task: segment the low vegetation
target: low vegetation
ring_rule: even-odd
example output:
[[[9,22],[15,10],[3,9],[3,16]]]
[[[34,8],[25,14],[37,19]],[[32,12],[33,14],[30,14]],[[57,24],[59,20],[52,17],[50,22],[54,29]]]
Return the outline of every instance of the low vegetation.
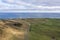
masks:
[[[56,19],[48,18],[39,18],[41,19],[37,18],[35,19],[24,19],[27,21],[31,24],[30,29],[29,36],[29,40],[60,40],[60,19]]]
[[[25,40],[24,37],[25,37],[24,33],[28,32],[26,31],[28,27],[28,24],[24,21],[19,19],[18,22],[15,18],[14,20],[12,19],[8,20],[2,19],[0,19],[0,40]]]
[[[29,18],[29,19],[21,19],[21,20],[20,19],[16,19],[16,20],[14,19],[14,22],[16,22],[18,20],[18,22],[20,22],[21,24],[20,25],[19,24],[17,25],[17,24],[14,24],[12,25],[12,23],[10,22],[9,23],[11,23],[11,25],[8,24],[5,24],[5,26],[4,26],[4,23],[8,23],[9,20],[7,21],[6,20],[3,20],[2,23],[0,19],[0,34],[2,34],[3,31],[2,30],[4,30],[4,33],[6,33],[7,32],[9,34],[6,37],[4,37],[5,38],[7,37],[7,40],[23,40],[20,37],[23,37],[24,36],[24,30],[26,31],[25,29],[27,29],[27,27],[29,27],[29,38],[28,38],[25,36],[25,39],[24,40],[27,38],[27,39],[29,39],[29,40],[60,40],[60,19],[52,19],[52,18]],[[26,25],[26,22],[27,22],[31,24],[30,26],[28,26]],[[6,40],[6,39],[3,39],[3,36],[2,39],[1,39],[1,36],[0,36],[0,40]],[[23,29],[24,28],[23,32],[21,29]],[[6,30],[5,30],[5,27],[6,27]],[[26,22],[23,22],[26,21]],[[24,23],[22,24],[22,23]],[[23,25],[23,24],[25,24]],[[18,30],[18,29],[20,29]],[[5,31],[7,31],[5,32]],[[23,20],[23,21],[22,21]],[[21,27],[20,27],[21,26]],[[3,28],[2,28],[3,27]],[[1,29],[2,28],[2,29]],[[5,35],[5,34],[4,34]],[[20,35],[19,34],[20,34]],[[19,36],[18,35],[19,35]],[[23,36],[22,35],[23,35]],[[8,39],[9,38],[9,39]]]

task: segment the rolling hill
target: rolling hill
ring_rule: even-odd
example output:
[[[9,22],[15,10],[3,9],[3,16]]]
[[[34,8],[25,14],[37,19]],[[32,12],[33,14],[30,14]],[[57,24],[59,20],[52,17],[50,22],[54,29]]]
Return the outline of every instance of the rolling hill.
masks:
[[[24,19],[31,24],[30,29],[29,36],[29,40],[60,40],[60,19],[56,19],[48,18],[33,18],[29,19]]]
[[[29,24],[28,26],[27,22],[23,21],[25,20],[22,20],[18,19],[20,20],[12,19],[7,19],[9,20],[4,19],[0,19],[0,40],[26,40],[25,37],[26,33],[27,34]],[[26,37],[27,37],[27,36],[26,35]]]
[[[0,35],[2,35],[2,36],[0,36],[0,40],[60,40],[60,19],[52,19],[52,18],[27,18],[27,19],[8,19],[8,20],[3,20],[2,19],[0,20]],[[29,30],[29,34],[27,34],[27,31]],[[24,36],[24,33],[26,33],[26,35]],[[29,24],[30,23],[30,26],[26,24]],[[29,37],[27,35],[29,35]],[[29,29],[27,30],[27,29]]]

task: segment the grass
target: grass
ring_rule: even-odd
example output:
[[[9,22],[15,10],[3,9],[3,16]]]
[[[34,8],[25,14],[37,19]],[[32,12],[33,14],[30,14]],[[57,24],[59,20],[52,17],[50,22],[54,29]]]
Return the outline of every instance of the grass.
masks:
[[[27,21],[32,24],[31,25],[30,27],[31,29],[29,33],[29,40],[52,40],[52,37],[55,37],[56,40],[60,40],[60,19],[55,19],[49,18],[51,19],[47,18],[42,18],[38,19],[40,18],[37,18],[33,19],[24,19]]]
[[[0,40],[24,40],[24,32],[26,32],[25,28],[26,30],[28,26],[28,24],[24,21],[19,19],[18,22],[16,19],[12,21],[12,19],[8,20],[4,20],[6,19],[2,20],[0,18]]]
[[[15,36],[15,35],[11,35],[13,36],[8,40],[23,40],[20,38]]]
[[[31,24],[30,27],[29,36],[29,40],[52,40],[53,39],[60,40],[60,19],[56,19],[48,18],[34,18],[36,19],[32,18],[34,19],[30,18],[32,19],[22,19],[25,21],[29,22]],[[12,40],[21,40],[20,37],[16,37],[15,35],[11,35],[13,36],[9,39]],[[1,30],[0,28],[0,32],[1,34]],[[8,30],[7,29],[7,31],[8,31]],[[7,34],[7,36],[8,36],[8,35]]]

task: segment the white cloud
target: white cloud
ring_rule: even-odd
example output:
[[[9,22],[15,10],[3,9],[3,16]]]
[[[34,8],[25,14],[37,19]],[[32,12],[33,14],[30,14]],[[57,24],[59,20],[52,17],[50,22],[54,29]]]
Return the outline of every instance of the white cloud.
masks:
[[[30,11],[34,9],[34,10],[39,10],[39,11],[53,11],[53,10],[57,11],[57,10],[60,10],[60,6],[44,6],[40,4],[40,5],[33,4],[35,2],[35,3],[39,2],[44,4],[43,2],[49,2],[50,3],[49,1],[51,0],[49,0],[47,1],[47,0],[44,1],[44,0],[39,0],[37,1],[37,0],[33,0],[33,1],[32,0],[31,1],[29,0],[29,1],[22,1],[22,0],[0,0],[0,12],[2,10],[3,11],[5,9],[11,10],[11,9],[17,9],[18,11],[19,9],[32,9]],[[53,2],[52,4],[54,4]],[[28,3],[28,2],[30,2]],[[34,2],[32,3],[32,2]],[[53,1],[54,2],[54,1]],[[21,11],[21,10],[20,11]]]

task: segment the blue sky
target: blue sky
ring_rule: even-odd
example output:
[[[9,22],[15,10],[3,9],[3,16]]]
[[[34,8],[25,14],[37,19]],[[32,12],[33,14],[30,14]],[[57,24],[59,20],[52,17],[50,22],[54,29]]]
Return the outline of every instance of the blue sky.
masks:
[[[0,13],[0,18],[60,18],[60,13]]]
[[[26,9],[29,10],[27,9],[31,9],[30,12],[32,9],[39,10],[43,10],[41,11],[45,10],[43,11],[47,10],[51,11],[49,10],[56,10],[54,11],[59,10],[60,10],[60,0],[0,0],[0,12],[2,10],[3,11],[5,9],[9,9],[7,10],[14,9],[18,9],[16,10],[20,9],[24,9],[22,10]]]

